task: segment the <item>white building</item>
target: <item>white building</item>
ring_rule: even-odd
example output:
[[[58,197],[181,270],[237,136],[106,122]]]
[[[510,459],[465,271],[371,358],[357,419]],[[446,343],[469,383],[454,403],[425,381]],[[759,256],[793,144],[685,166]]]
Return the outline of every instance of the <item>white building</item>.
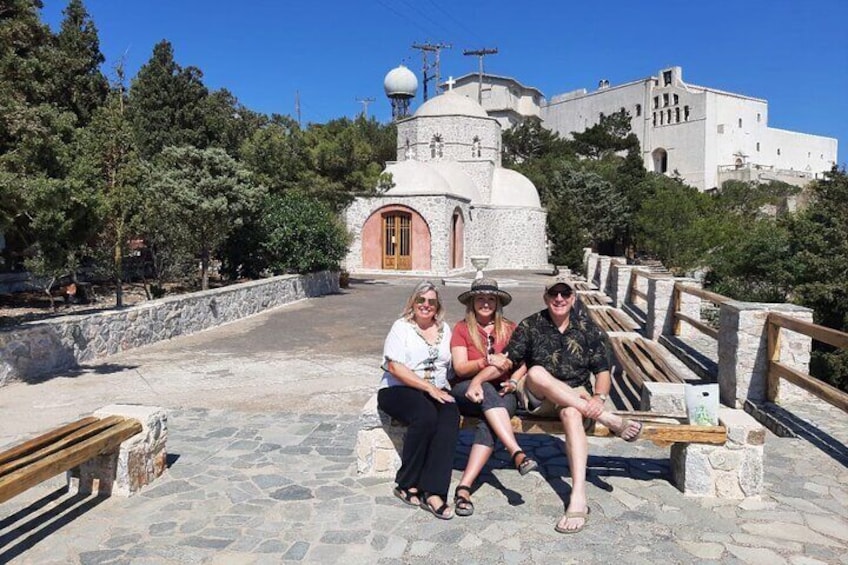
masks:
[[[385,172],[391,173],[394,186],[381,195],[357,198],[345,211],[345,222],[354,238],[344,265],[353,273],[401,271],[423,275],[449,275],[473,270],[470,257],[480,255],[490,256],[487,269],[548,269],[545,229],[546,215],[534,185],[519,173],[501,167],[501,125],[475,101],[451,91],[427,100],[411,117],[397,121],[397,161],[388,163]]]
[[[608,81],[601,81],[597,90],[591,92],[581,89],[541,100],[537,108],[526,109],[531,97],[502,95],[498,92],[521,92],[529,89],[510,78],[484,76],[484,108],[504,114],[510,111],[526,116],[540,115],[545,126],[565,137],[595,125],[601,117],[625,109],[631,114],[631,129],[639,139],[646,169],[671,175],[676,173],[687,183],[702,190],[713,188],[730,179],[767,181],[776,180],[802,185],[830,170],[837,162],[837,139],[768,127],[768,104],[766,100],[684,83],[680,66],[660,70],[659,75],[611,87]],[[469,96],[477,96],[477,75],[467,75],[457,80],[455,90]]]

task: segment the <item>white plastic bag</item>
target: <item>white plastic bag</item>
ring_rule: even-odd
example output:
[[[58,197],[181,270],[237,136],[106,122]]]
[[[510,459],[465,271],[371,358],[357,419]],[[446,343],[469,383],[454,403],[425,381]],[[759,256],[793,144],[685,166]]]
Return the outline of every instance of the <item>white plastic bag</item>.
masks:
[[[689,424],[707,426],[713,425],[718,425],[719,384],[695,385],[687,385],[685,387],[685,399]]]

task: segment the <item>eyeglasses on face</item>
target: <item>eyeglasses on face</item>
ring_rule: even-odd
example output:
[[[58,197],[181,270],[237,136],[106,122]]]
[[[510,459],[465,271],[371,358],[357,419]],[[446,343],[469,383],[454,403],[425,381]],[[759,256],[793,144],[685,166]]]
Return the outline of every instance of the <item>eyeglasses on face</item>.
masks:
[[[494,347],[495,339],[494,335],[491,334],[487,336],[487,353],[488,355],[492,355],[496,352],[495,351]]]
[[[437,298],[427,298],[420,296],[415,299],[415,303],[420,305],[426,303],[432,307],[437,307],[439,302]]]
[[[551,298],[556,298],[558,295],[565,299],[572,297],[573,291],[569,289],[558,290],[553,288],[546,291],[547,296]]]

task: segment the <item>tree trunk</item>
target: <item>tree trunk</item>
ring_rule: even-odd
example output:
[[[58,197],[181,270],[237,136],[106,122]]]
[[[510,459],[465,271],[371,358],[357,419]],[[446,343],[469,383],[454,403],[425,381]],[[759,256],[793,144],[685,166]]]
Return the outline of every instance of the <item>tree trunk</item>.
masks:
[[[201,290],[208,290],[208,274],[209,254],[208,250],[204,250],[201,255]]]
[[[122,248],[120,239],[121,235],[119,234],[114,249],[114,272],[115,286],[116,307],[121,308],[123,304],[122,275]]]

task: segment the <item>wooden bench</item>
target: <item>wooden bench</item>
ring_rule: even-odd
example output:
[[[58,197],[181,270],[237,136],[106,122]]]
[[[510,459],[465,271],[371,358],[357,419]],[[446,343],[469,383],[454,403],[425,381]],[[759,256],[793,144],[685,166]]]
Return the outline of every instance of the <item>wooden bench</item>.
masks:
[[[687,424],[684,417],[673,415],[666,415],[650,412],[628,411],[615,411],[614,413],[622,417],[642,422],[642,430],[638,440],[648,440],[659,446],[667,446],[677,443],[715,445],[724,445],[727,440],[727,430],[725,426],[699,426]],[[511,419],[514,432],[529,434],[562,434],[562,424],[558,418],[539,418],[526,413],[520,413]],[[599,422],[595,422],[587,432],[590,437],[615,437],[614,433]],[[474,428],[479,422],[478,418],[462,417],[460,428]]]
[[[110,405],[99,410],[93,415],[59,427],[30,440],[0,452],[0,504],[40,483],[64,472],[68,473],[69,484],[81,493],[89,493],[95,490],[101,495],[119,494],[130,496],[162,474],[166,466],[167,415],[163,408],[137,405]]]

